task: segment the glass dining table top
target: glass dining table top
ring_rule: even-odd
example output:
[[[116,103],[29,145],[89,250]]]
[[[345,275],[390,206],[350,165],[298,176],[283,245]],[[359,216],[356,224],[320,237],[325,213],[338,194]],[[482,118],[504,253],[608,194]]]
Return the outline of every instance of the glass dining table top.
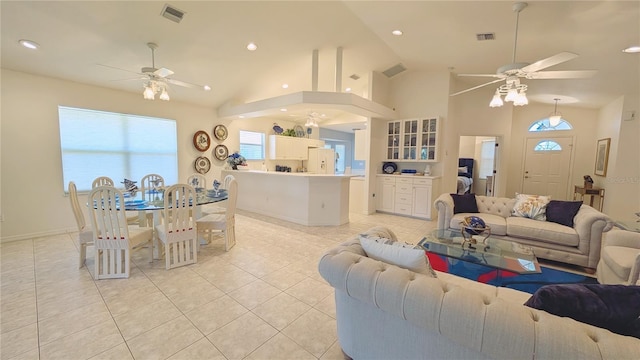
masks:
[[[149,190],[142,193],[141,191],[137,191],[135,195],[124,193],[125,210],[130,211],[160,210],[164,208],[164,190]],[[196,205],[203,205],[217,202],[227,200],[228,196],[227,191],[223,189],[217,190],[210,190],[202,188],[196,188]]]

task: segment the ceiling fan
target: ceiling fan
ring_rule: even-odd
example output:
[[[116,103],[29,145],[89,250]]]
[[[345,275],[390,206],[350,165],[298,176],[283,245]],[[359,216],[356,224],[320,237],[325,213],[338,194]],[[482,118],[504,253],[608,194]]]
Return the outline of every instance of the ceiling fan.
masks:
[[[513,10],[516,14],[516,24],[512,63],[503,66],[497,69],[496,74],[458,74],[458,76],[481,77],[492,77],[497,79],[474,87],[451,94],[450,96],[454,96],[474,90],[492,84],[504,81],[505,83],[497,88],[496,93],[490,105],[491,107],[502,106],[502,102],[501,95],[505,95],[505,101],[513,101],[515,105],[524,105],[528,103],[526,96],[527,85],[521,83],[519,78],[532,79],[567,79],[588,78],[593,76],[597,72],[593,70],[557,71],[540,71],[552,66],[563,63],[579,56],[570,52],[562,52],[547,58],[531,63],[516,63],[516,50],[517,46],[519,13],[529,5],[525,2],[518,2],[513,5]]]
[[[200,89],[207,91],[211,90],[211,87],[207,85],[199,85],[178,80],[171,77],[174,73],[171,69],[163,68],[155,68],[155,51],[158,47],[157,43],[150,42],[146,44],[151,49],[151,57],[152,63],[151,67],[142,67],[140,71],[135,73],[143,76],[132,79],[123,79],[126,80],[144,80],[144,90],[143,95],[145,99],[153,100],[156,94],[160,94],[159,98],[162,100],[169,100],[169,96],[167,91],[169,83],[170,84],[189,88]],[[128,70],[102,64],[97,64],[99,65],[124,71],[132,72]]]

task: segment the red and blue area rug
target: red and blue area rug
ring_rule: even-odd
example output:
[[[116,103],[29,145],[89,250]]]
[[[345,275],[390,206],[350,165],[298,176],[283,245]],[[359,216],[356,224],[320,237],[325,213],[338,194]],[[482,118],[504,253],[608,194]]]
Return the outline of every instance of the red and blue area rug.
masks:
[[[541,264],[541,273],[537,274],[519,274],[505,270],[498,270],[485,265],[468,262],[439,255],[427,252],[427,255],[434,270],[448,273],[476,281],[493,285],[511,288],[533,294],[537,290],[544,285],[557,284],[598,284],[597,280],[592,277],[551,268]]]

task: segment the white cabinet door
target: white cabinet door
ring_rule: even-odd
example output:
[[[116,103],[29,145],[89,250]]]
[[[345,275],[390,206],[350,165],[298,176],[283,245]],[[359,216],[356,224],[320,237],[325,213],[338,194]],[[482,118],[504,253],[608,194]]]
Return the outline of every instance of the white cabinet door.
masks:
[[[411,215],[417,217],[428,219],[431,219],[432,197],[432,187],[423,185],[414,185],[413,190],[413,206]]]
[[[309,139],[300,138],[278,135],[269,135],[269,159],[276,160],[307,160],[308,158]]]
[[[354,133],[355,134],[354,139],[354,160],[366,160],[366,149],[367,147],[366,130],[355,130]]]
[[[377,206],[377,210],[381,211],[390,212],[394,212],[395,196],[395,180],[391,177],[378,177],[377,191],[378,197]]]

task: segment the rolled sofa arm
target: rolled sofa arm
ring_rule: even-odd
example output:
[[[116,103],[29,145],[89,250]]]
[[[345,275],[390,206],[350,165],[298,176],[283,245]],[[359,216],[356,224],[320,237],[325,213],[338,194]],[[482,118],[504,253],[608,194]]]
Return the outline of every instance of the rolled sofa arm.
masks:
[[[600,255],[602,243],[602,237],[603,233],[611,230],[613,226],[613,222],[606,214],[602,213],[587,205],[582,205],[574,218],[574,228],[579,236],[580,242],[578,247],[581,252],[587,254],[589,258],[587,267],[592,268],[596,268]]]
[[[606,246],[617,246],[631,248],[640,249],[640,233],[615,229],[608,232],[605,241]],[[638,282],[640,275],[640,254],[638,254],[633,263],[630,271],[629,284],[634,285]]]
[[[442,193],[435,201],[435,206],[438,211],[438,229],[445,229],[449,228],[449,225],[453,216],[454,207],[454,203],[452,198],[449,193]]]

